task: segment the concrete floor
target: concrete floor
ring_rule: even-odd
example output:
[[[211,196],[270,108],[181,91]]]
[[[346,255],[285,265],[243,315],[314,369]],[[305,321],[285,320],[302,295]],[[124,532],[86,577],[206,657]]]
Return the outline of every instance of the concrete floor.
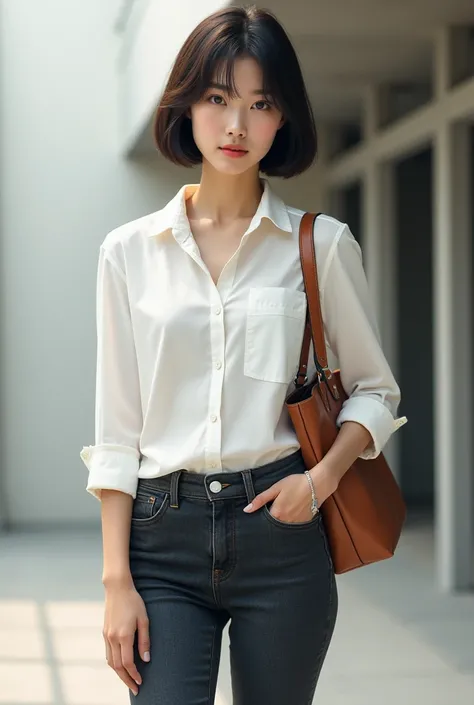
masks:
[[[340,605],[338,622],[314,702],[330,705],[456,705],[474,705],[474,593],[448,596],[438,594],[433,587],[433,552],[431,531],[423,525],[405,529],[397,555],[394,559],[338,578]],[[105,663],[102,634],[103,610],[101,576],[101,537],[98,529],[70,531],[55,530],[0,535],[0,705],[126,705],[129,701],[127,689]],[[224,640],[216,705],[231,705],[227,639]]]

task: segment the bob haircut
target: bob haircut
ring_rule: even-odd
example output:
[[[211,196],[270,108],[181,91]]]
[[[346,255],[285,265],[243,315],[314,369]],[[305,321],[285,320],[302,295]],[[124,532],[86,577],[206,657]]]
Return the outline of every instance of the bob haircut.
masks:
[[[238,97],[233,74],[234,61],[241,58],[254,58],[262,69],[264,95],[274,103],[284,116],[285,122],[276,133],[272,146],[260,163],[260,171],[269,176],[289,178],[308,169],[316,158],[317,138],[313,114],[295,50],[281,25],[270,12],[253,6],[247,7],[226,7],[212,14],[201,22],[188,37],[177,56],[155,116],[153,134],[157,149],[174,164],[190,167],[202,162],[202,155],[193,138],[189,108],[200,100],[215,79],[224,86],[231,97]]]

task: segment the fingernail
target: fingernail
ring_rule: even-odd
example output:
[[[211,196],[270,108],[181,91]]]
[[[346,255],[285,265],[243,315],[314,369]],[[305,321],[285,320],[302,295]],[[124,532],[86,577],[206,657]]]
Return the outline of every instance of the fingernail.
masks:
[[[136,697],[138,694],[138,690],[132,689],[132,691]]]
[[[248,512],[252,510],[253,506],[253,504],[251,503],[245,507],[243,511]]]
[[[148,651],[144,653],[144,660],[145,662],[149,662],[150,660],[150,654]]]

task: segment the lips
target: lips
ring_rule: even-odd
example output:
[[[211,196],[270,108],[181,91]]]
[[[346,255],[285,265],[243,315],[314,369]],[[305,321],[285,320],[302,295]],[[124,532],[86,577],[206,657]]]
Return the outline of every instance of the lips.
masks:
[[[248,151],[246,150],[238,147],[234,145],[226,145],[220,148],[221,149],[226,151],[230,151],[238,153],[245,153]]]

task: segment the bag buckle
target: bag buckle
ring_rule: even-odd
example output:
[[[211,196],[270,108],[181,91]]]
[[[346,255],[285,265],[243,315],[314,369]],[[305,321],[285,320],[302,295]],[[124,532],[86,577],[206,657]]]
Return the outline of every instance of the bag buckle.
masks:
[[[295,387],[299,387],[303,386],[307,383],[308,379],[307,375],[304,376],[303,382],[298,382],[299,377],[301,377],[302,376],[297,374],[295,377],[294,382]]]
[[[326,367],[321,367],[318,371],[319,380],[323,379],[327,386],[334,400],[339,400],[340,396],[339,391],[336,384],[331,382],[333,376],[331,371],[329,367],[325,366]]]

